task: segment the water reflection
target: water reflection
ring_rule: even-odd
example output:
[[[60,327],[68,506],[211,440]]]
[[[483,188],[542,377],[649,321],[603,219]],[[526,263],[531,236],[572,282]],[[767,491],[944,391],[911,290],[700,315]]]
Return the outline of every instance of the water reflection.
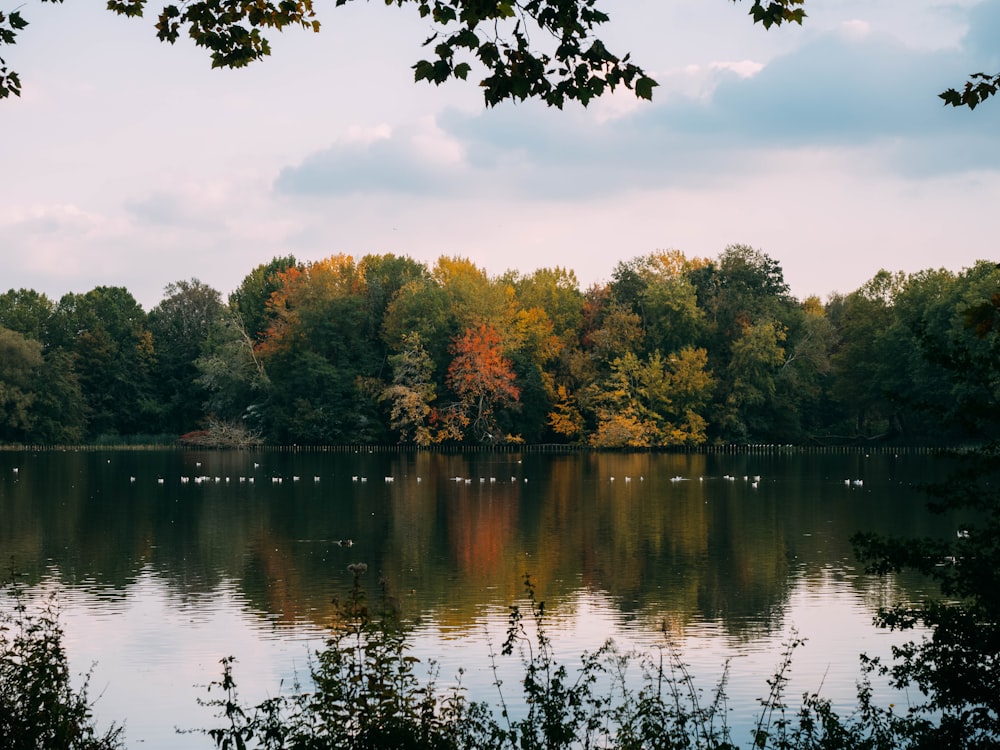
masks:
[[[332,598],[349,583],[348,563],[366,561],[372,588],[384,576],[405,613],[420,625],[419,653],[486,667],[487,631],[502,632],[507,606],[521,597],[523,576],[529,574],[555,617],[569,654],[596,647],[608,636],[648,645],[667,635],[683,647],[685,658],[714,675],[725,652],[743,659],[755,684],[744,686],[750,708],[791,624],[822,646],[816,650],[827,663],[797,669],[797,673],[818,681],[832,659],[849,667],[845,687],[853,686],[859,639],[880,637],[869,625],[874,606],[901,597],[919,597],[923,582],[910,578],[877,587],[855,569],[847,538],[858,529],[918,536],[955,533],[923,511],[924,497],[915,487],[939,469],[923,455],[804,454],[726,455],[583,454],[579,455],[162,452],[0,453],[0,548],[29,585],[61,587],[68,601],[70,652],[97,661],[110,684],[156,675],[193,710],[193,684],[214,679],[216,659],[233,652],[251,673],[248,682],[264,692],[292,679],[288,643],[316,642],[333,614]],[[488,692],[491,677],[486,671],[469,679]],[[118,704],[131,718],[133,706],[125,697]]]

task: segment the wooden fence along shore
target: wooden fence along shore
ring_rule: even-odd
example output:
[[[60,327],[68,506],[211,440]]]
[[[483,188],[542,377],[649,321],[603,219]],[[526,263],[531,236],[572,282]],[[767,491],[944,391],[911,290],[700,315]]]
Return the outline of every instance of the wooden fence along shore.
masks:
[[[843,445],[821,446],[817,445],[737,444],[643,448],[598,449],[589,446],[553,443],[543,444],[478,445],[439,445],[427,447],[399,444],[299,445],[259,445],[242,447],[192,446],[165,443],[156,444],[94,443],[71,445],[22,444],[0,444],[0,451],[15,452],[154,451],[239,451],[253,453],[415,453],[419,452],[461,454],[490,453],[558,454],[598,452],[609,453],[681,453],[732,454],[736,455],[790,453],[813,454],[848,454],[862,452],[873,454],[931,454],[958,448],[941,446]]]

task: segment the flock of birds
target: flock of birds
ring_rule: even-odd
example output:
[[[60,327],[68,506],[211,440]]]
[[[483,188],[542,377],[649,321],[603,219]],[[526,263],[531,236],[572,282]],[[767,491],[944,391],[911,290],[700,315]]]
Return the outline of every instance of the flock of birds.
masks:
[[[228,484],[232,482],[232,477],[226,476],[198,474],[200,475],[181,475],[179,479],[181,484],[188,484],[192,482],[196,484]],[[743,475],[742,480],[755,490],[760,486],[761,475]],[[864,487],[864,479],[843,479],[844,485],[853,489]],[[449,479],[456,483],[473,484],[475,479],[456,475]],[[237,483],[255,484],[255,476],[243,475],[236,478]],[[493,484],[498,482],[497,476],[478,477],[479,484]],[[368,479],[365,475],[351,475],[351,481],[357,483],[367,483]],[[677,475],[670,478],[671,483],[690,481],[690,478]],[[511,474],[510,483],[528,482],[528,477],[520,478]],[[272,484],[283,484],[284,480],[283,476],[270,476]],[[721,477],[726,481],[737,481],[737,476],[726,474]],[[386,484],[395,482],[395,476],[386,475],[383,479]],[[299,482],[303,478],[298,475],[290,475],[291,482]],[[623,477],[625,484],[634,481],[630,474]],[[320,483],[321,477],[315,474],[312,478],[313,483]],[[157,479],[158,484],[166,484],[166,479],[160,475]],[[13,467],[12,471],[16,478],[19,473],[19,467]],[[610,475],[607,481],[616,482],[616,476]],[[644,475],[639,475],[637,479],[640,483],[645,481]],[[260,463],[254,461],[253,466],[255,470],[260,468]],[[129,478],[132,484],[137,481],[137,477],[133,475]],[[704,481],[707,477],[699,476],[697,481]],[[422,482],[422,477],[416,476],[416,482]],[[202,466],[202,462],[196,462],[197,469]]]

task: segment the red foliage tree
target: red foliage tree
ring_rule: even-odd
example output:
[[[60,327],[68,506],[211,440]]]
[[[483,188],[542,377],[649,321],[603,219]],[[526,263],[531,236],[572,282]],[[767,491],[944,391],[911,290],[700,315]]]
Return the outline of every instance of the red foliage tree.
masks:
[[[462,336],[456,338],[452,346],[453,358],[447,372],[446,383],[458,398],[456,409],[462,422],[474,437],[485,442],[496,442],[502,439],[498,432],[495,409],[518,404],[520,391],[515,382],[516,378],[511,361],[503,356],[502,340],[495,328],[485,323],[473,328],[468,328]]]

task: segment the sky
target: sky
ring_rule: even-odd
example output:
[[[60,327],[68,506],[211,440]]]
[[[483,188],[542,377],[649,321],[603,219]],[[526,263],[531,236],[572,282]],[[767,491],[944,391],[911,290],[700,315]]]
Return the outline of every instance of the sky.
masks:
[[[559,266],[575,271],[582,288],[610,280],[616,264],[659,250],[678,249],[689,257],[717,257],[729,244],[750,244],[778,262],[795,297],[850,293],[882,269],[909,273],[939,267],[959,271],[982,259],[998,259],[995,220],[1000,199],[1000,98],[972,111],[944,108],[937,94],[978,71],[1000,72],[1000,0],[807,0],[805,24],[768,30],[751,23],[748,0],[603,0],[597,4],[612,16],[600,34],[612,51],[626,53],[660,83],[649,103],[620,90],[584,108],[570,102],[561,112],[532,102],[486,108],[475,83],[414,84],[412,68],[431,29],[410,4],[401,8],[380,3],[318,4],[321,33],[292,30],[272,37],[272,56],[241,70],[211,70],[208,54],[184,40],[173,46],[156,41],[153,19],[124,19],[92,3],[19,3],[29,27],[1,55],[21,75],[23,95],[0,101],[0,290],[29,287],[53,298],[103,285],[125,286],[148,311],[171,282],[196,278],[228,295],[255,266],[286,254],[307,262],[338,254],[394,253],[432,264],[441,256],[467,257],[491,275]]]

